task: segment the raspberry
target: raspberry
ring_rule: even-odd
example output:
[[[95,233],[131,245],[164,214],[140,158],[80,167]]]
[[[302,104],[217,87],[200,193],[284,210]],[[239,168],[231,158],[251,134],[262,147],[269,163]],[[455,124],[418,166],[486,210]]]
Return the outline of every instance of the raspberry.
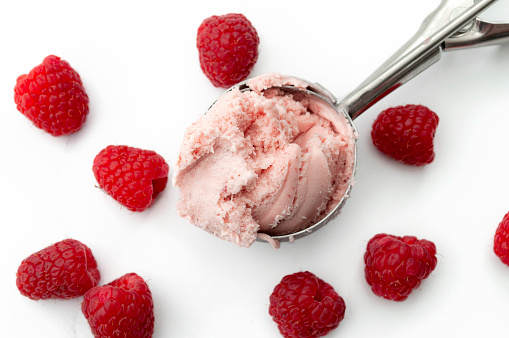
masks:
[[[227,14],[220,16],[212,16],[204,20],[198,28],[197,43],[201,68],[204,73],[210,80],[214,86],[227,88],[247,78],[258,58],[258,52],[259,38],[257,32],[248,19],[243,14]]]
[[[91,289],[85,294],[81,309],[89,324],[92,332],[95,337],[114,337],[147,338],[152,337],[154,326],[154,319],[152,295],[146,282],[139,276],[135,273],[129,273],[104,286],[97,286]]]
[[[125,146],[110,145],[98,153],[95,158],[93,164],[93,172],[100,187],[121,204],[125,206],[132,211],[142,211],[150,207],[159,193],[165,189],[168,179],[169,167],[163,158],[154,151]]]
[[[397,301],[404,301],[408,297],[410,293],[420,285],[422,280],[426,279],[435,268],[437,263],[436,254],[436,248],[433,242],[424,239],[420,240],[412,236],[399,237],[386,234],[377,234],[368,242],[366,251],[364,256],[365,268],[365,278],[375,294],[386,299]]]
[[[496,232],[494,238],[494,252],[500,259],[504,264],[509,265],[509,213],[507,213],[497,227]]]
[[[319,278],[312,273],[307,272],[300,272],[285,276],[275,288],[270,297],[269,313],[277,324],[280,332],[285,337],[320,337],[325,335],[338,326],[345,314],[345,302],[330,285]]]
[[[435,156],[433,144],[435,133],[439,120],[438,116],[432,111],[426,107],[421,105],[407,105],[405,106],[399,106],[387,109],[381,112],[376,119],[373,125],[371,134],[374,145],[383,153],[406,164],[420,166],[428,164],[432,162]]]
[[[96,261],[90,249],[82,243],[73,239],[67,239],[49,246],[23,260],[17,271],[16,285],[22,295],[34,300],[54,298],[69,299],[77,297],[82,295],[90,289],[98,284],[100,276]]]
[[[27,74],[22,75],[17,78],[14,90],[14,97],[17,109],[37,126],[54,136],[66,135],[78,131],[84,123],[89,110],[88,106],[89,100],[79,75],[67,62],[56,56],[50,55],[45,58],[42,63],[34,68]]]

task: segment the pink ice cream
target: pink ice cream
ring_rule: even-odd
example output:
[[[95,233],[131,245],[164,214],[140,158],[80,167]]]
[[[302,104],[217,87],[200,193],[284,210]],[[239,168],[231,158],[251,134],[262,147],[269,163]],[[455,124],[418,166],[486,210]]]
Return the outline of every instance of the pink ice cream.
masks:
[[[248,85],[251,90],[242,92],[237,88],[227,92],[201,117],[186,130],[180,153],[176,163],[173,184],[180,188],[180,199],[177,204],[177,213],[197,226],[223,239],[247,248],[259,237],[291,234],[306,228],[326,215],[336,206],[345,194],[353,176],[355,139],[353,130],[345,117],[339,115],[331,105],[317,97],[301,93],[291,94],[277,88],[283,85],[291,85],[301,88],[308,86],[303,81],[274,74],[266,74],[248,81]]]

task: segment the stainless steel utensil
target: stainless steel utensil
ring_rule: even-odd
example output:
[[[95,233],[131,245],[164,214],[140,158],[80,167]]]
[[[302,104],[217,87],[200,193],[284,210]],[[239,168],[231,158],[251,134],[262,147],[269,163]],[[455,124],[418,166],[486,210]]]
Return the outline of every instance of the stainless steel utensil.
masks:
[[[356,131],[353,121],[371,106],[439,60],[443,51],[498,44],[509,42],[509,23],[492,23],[478,18],[477,16],[498,0],[443,0],[439,6],[425,18],[420,28],[412,38],[396,52],[353,91],[340,101],[325,88],[319,84],[306,81],[309,85],[305,90],[290,86],[283,86],[282,89],[290,91],[301,90],[308,94],[317,96],[334,107],[339,114],[344,116]],[[339,203],[331,212],[318,222],[303,230],[290,234],[270,237],[276,241],[291,241],[305,236],[324,226],[338,214],[350,193],[352,183]],[[232,87],[242,90],[250,90],[246,80]],[[355,160],[353,177],[355,175],[356,162]]]

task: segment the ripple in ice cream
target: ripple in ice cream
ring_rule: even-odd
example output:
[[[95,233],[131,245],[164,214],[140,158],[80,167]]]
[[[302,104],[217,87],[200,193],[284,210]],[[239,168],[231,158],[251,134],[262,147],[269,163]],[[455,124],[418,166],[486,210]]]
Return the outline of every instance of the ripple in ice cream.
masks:
[[[187,128],[175,168],[173,184],[180,189],[180,198],[177,204],[177,213],[195,225],[223,239],[247,248],[259,237],[286,235],[305,229],[331,212],[344,196],[353,177],[355,137],[353,129],[344,116],[339,115],[329,103],[315,96],[301,92],[287,92],[280,87],[289,85],[304,89],[307,85],[304,81],[276,74],[265,74],[248,81],[249,90],[241,91],[235,87],[221,96],[212,106],[208,112]]]

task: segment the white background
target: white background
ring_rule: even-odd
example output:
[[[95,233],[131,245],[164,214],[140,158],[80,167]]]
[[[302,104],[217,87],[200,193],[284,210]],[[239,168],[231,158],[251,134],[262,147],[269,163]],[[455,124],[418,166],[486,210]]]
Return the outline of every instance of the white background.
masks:
[[[149,210],[133,214],[97,188],[91,169],[94,156],[108,144],[123,144],[157,151],[173,167],[185,128],[205,112],[223,90],[213,87],[200,70],[195,42],[196,31],[202,20],[211,15],[238,12],[245,14],[257,29],[261,40],[259,59],[251,75],[274,71],[320,82],[339,98],[350,92],[414,33],[423,19],[440,1],[256,1],[204,1],[200,3],[163,1],[4,1],[0,7],[0,139],[2,146],[0,169],[2,232],[0,239],[0,298],[3,304],[2,329],[6,337],[92,337],[78,299],[33,301],[20,295],[15,285],[15,271],[26,256],[64,238],[76,238],[91,248],[102,272],[101,285],[132,271],[147,280],[155,301],[155,337],[279,337],[278,330],[268,314],[269,294],[284,275],[308,269],[332,285],[346,301],[346,317],[330,337],[362,337],[497,336],[506,332],[509,312],[509,270],[491,251],[495,228],[509,208],[508,150],[509,146],[509,45],[445,53],[438,63],[375,105],[354,121],[359,130],[357,183],[340,216],[320,231],[275,250],[260,241],[247,250],[217,239],[176,216],[177,189],[169,185]],[[49,54],[59,55],[80,73],[90,98],[90,114],[82,130],[71,136],[55,138],[33,126],[15,107],[12,93],[16,78],[37,65]],[[438,266],[406,302],[396,303],[374,296],[363,277],[363,256],[367,241],[379,232],[415,236],[433,241],[438,249]],[[370,132],[373,119],[384,108],[409,103],[426,105],[439,115],[440,121],[435,140],[436,160],[426,167],[408,167],[380,154],[371,143]],[[501,0],[483,16],[509,22],[509,0]]]

